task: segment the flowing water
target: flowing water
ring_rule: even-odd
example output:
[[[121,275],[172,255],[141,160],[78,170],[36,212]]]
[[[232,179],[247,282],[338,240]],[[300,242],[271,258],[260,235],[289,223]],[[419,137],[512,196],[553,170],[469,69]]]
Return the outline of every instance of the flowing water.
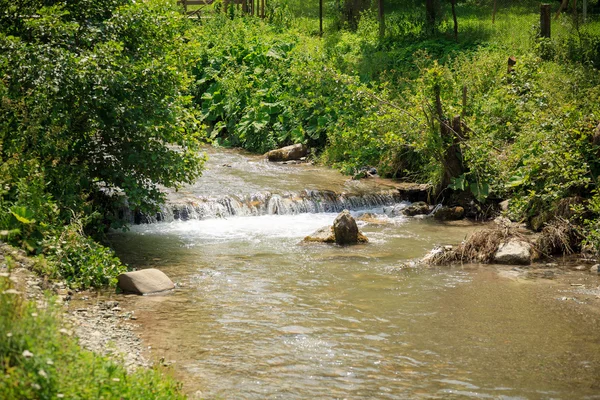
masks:
[[[176,361],[175,370],[190,393],[200,391],[203,398],[252,399],[346,398],[350,399],[475,398],[519,399],[524,398],[600,398],[600,323],[593,315],[581,316],[557,300],[552,282],[524,283],[502,278],[489,266],[432,269],[411,267],[406,261],[423,256],[436,244],[456,244],[477,227],[469,224],[441,224],[434,221],[396,216],[394,211],[405,206],[382,182],[352,182],[330,170],[304,165],[274,165],[240,153],[215,150],[206,174],[197,185],[169,196],[172,202],[196,203],[199,195],[203,204],[221,203],[223,199],[256,199],[245,211],[213,215],[188,213],[186,219],[175,213],[164,222],[136,225],[128,233],[114,234],[113,241],[121,258],[138,268],[159,267],[182,286],[171,293],[123,299],[133,309],[144,327],[142,334],[156,356]],[[303,237],[323,226],[331,224],[340,205],[349,206],[356,217],[368,213],[369,217],[359,224],[371,243],[350,247],[300,243]],[[277,209],[265,205],[274,196],[291,200],[306,190],[330,194],[314,202],[314,208],[298,207],[295,201],[282,201]]]

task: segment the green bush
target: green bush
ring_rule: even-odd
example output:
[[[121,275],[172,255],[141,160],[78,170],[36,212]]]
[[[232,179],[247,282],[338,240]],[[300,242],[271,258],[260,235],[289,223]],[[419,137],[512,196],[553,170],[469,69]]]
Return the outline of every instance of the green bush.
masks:
[[[122,273],[127,272],[127,267],[117,258],[112,250],[100,244],[83,234],[80,221],[74,221],[56,234],[48,235],[44,241],[44,248],[45,258],[40,259],[38,266],[44,275],[63,280],[72,288],[85,289],[91,287],[115,286],[117,282],[117,276]]]
[[[126,204],[143,212],[153,212],[164,198],[159,186],[175,187],[195,180],[200,173],[203,158],[198,154],[201,131],[188,95],[190,80],[187,73],[188,22],[169,1],[134,2],[129,0],[57,2],[51,6],[42,1],[17,3],[1,0],[1,9],[11,11],[2,13],[0,28],[0,137],[0,161],[26,164],[33,161],[37,164],[46,184],[46,189],[60,208],[61,216],[68,222],[71,212],[101,211],[105,224],[117,227],[121,224],[114,209]]]

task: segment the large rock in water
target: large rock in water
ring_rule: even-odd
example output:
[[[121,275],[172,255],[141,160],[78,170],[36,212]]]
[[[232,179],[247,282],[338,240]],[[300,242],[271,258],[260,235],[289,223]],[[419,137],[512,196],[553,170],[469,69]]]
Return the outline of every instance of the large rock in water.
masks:
[[[356,222],[348,210],[344,210],[334,219],[333,230],[336,244],[341,245],[355,244],[361,242],[368,242],[367,238],[359,232]]]
[[[308,149],[302,144],[297,144],[288,146],[278,149],[270,151],[266,154],[269,161],[283,161],[298,160],[303,157],[307,156]]]
[[[368,238],[361,233],[358,229],[356,222],[347,210],[343,210],[336,218],[333,226],[324,227],[304,238],[303,242],[331,243],[335,243],[342,245],[361,243],[368,243]]]
[[[500,245],[495,255],[494,260],[496,263],[507,264],[527,265],[531,263],[531,245],[527,242],[516,239],[501,244]]]
[[[118,276],[118,286],[124,293],[146,294],[159,292],[172,289],[175,287],[174,283],[161,271],[157,269],[152,268],[125,273]]]

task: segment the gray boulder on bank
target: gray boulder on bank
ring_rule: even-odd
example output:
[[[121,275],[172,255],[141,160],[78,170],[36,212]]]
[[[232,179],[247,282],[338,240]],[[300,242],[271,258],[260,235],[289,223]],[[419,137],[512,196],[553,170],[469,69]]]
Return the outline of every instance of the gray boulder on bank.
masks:
[[[124,293],[145,294],[160,292],[172,289],[175,287],[174,283],[161,271],[157,269],[151,268],[138,271],[128,272],[118,276],[118,286]]]
[[[494,261],[500,264],[523,265],[527,265],[531,263],[531,244],[521,240],[516,239],[501,243],[494,257]]]
[[[303,242],[335,243],[339,245],[347,245],[368,242],[368,238],[359,231],[355,219],[353,218],[348,210],[344,210],[335,219],[333,226],[324,227],[318,230],[304,239]]]
[[[294,144],[296,145],[287,146],[282,148],[269,151],[266,155],[269,161],[285,161],[298,160],[307,155],[308,151],[307,147],[302,144]]]

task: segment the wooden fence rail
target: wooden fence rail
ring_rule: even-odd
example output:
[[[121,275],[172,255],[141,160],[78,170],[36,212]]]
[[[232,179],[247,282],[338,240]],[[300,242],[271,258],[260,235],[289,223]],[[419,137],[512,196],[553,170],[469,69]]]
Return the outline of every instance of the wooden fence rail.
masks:
[[[225,0],[221,1],[226,9],[229,4],[241,5],[244,12],[246,13],[250,13],[253,15],[260,15],[263,19],[265,16],[265,0],[262,0],[261,4],[258,4],[259,0]],[[190,15],[199,13],[204,7],[213,4],[216,0],[178,0],[177,3],[179,5],[183,5],[184,11],[186,14]],[[198,9],[192,11],[188,11],[188,6],[197,6],[202,6]],[[256,7],[254,3],[256,1]]]

